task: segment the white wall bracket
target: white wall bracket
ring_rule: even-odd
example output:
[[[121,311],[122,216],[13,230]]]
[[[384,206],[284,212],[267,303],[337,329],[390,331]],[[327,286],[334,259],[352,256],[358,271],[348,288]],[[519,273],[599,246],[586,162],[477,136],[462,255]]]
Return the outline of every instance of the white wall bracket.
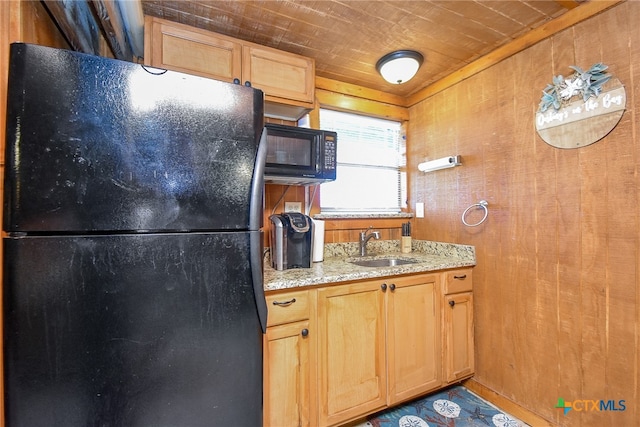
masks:
[[[422,172],[429,172],[447,168],[451,168],[462,164],[460,156],[456,155],[457,156],[450,156],[434,160],[421,163],[418,166],[418,170]]]

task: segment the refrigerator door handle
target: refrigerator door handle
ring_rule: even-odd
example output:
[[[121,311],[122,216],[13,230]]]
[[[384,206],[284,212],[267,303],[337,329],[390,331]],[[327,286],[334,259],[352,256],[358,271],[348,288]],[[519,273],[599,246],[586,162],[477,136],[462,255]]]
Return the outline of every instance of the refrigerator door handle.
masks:
[[[259,143],[255,163],[251,186],[251,196],[249,208],[249,230],[253,231],[261,229],[263,222],[263,200],[264,174],[267,152],[267,146],[266,133],[263,129]]]
[[[262,249],[263,241],[263,236],[262,231],[252,231],[250,234],[250,264],[256,307],[263,334],[266,333],[267,321],[267,306],[264,292],[263,275],[263,253]]]

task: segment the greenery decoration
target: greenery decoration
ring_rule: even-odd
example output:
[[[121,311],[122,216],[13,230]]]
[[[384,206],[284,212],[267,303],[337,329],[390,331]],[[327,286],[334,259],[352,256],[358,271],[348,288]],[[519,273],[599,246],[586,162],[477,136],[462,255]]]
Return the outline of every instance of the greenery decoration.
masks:
[[[576,66],[570,66],[575,72],[571,77],[566,79],[561,75],[555,76],[552,83],[547,85],[543,92],[538,112],[543,113],[550,107],[558,110],[569,102],[575,95],[581,95],[583,100],[586,101],[591,97],[597,97],[601,91],[602,85],[608,81],[611,77],[607,72],[608,66],[601,63],[595,63],[589,70],[585,71]]]

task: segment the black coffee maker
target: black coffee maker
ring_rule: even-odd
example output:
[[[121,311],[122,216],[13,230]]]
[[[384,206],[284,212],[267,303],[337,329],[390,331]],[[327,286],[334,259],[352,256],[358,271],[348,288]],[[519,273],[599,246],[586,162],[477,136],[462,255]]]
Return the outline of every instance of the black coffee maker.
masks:
[[[271,263],[273,268],[280,270],[296,268],[310,268],[312,261],[313,233],[313,223],[310,217],[301,213],[293,212],[271,215],[269,218],[272,224],[270,236]]]

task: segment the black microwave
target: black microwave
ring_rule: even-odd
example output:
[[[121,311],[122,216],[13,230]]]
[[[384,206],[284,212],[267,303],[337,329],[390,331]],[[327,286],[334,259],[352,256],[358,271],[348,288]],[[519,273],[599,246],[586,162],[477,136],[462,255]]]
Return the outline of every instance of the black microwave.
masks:
[[[267,153],[265,171],[265,182],[284,184],[307,185],[336,180],[336,159],[337,137],[336,132],[267,123],[264,128],[268,148]]]

